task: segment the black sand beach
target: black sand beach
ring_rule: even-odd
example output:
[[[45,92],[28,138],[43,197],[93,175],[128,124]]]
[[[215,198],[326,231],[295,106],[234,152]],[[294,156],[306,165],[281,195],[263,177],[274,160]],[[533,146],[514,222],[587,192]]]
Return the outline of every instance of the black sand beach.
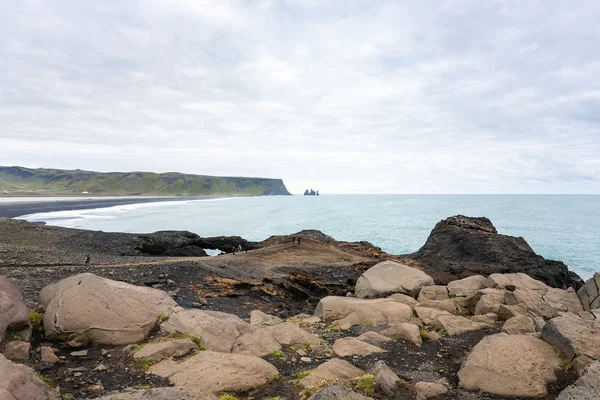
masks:
[[[60,200],[44,201],[44,200],[28,202],[14,202],[0,203],[0,217],[11,218],[37,213],[60,211],[77,210],[99,208],[104,208],[122,205],[171,201],[186,201],[222,197],[224,196],[202,196],[186,197],[179,196],[175,197],[158,197],[120,198],[69,200]]]

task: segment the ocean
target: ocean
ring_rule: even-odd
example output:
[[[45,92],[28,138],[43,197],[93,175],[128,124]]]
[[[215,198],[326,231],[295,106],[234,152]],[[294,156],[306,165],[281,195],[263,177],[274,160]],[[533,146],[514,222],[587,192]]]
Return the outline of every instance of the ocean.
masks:
[[[273,235],[289,234],[305,229],[318,229],[338,240],[355,241],[366,240],[392,254],[404,254],[416,251],[423,245],[435,224],[442,219],[457,214],[488,217],[500,233],[523,237],[537,253],[547,258],[562,261],[586,280],[600,269],[600,195],[335,195],[250,197],[136,204],[89,210],[63,211],[29,215],[22,218],[32,221],[43,221],[51,225],[95,230],[146,233],[162,230],[187,230],[203,236],[238,235],[257,242]]]

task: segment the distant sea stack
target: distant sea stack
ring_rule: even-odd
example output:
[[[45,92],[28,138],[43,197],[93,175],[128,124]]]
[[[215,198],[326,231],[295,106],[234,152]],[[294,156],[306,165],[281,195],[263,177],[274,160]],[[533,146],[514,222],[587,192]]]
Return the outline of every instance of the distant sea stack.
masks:
[[[291,195],[281,179],[242,177],[223,177],[174,173],[130,172],[118,172],[104,173],[79,170],[41,169],[33,169],[15,166],[11,167],[0,167],[0,195],[55,195],[66,194],[107,195],[188,196],[211,195]]]
[[[310,190],[306,189],[304,193],[305,196],[319,196],[319,194],[318,190],[316,191],[311,188]]]

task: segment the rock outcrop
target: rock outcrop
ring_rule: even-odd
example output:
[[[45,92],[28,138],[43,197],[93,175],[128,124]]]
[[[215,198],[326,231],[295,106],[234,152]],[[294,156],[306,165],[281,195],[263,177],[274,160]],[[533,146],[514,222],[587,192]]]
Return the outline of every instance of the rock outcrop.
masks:
[[[165,291],[142,287],[98,277],[92,274],[86,273],[67,278],[44,288],[40,294],[41,302],[45,309],[43,321],[46,336],[50,338],[65,339],[76,333],[83,333],[92,340],[100,344],[119,345],[135,343],[145,339],[153,328],[157,326],[160,317],[165,316],[178,305]]]
[[[454,280],[464,278],[473,275],[482,275],[486,276],[495,273],[521,272],[541,281],[552,287],[565,288],[572,287],[576,290],[580,288],[583,282],[575,273],[569,271],[563,262],[548,260],[536,254],[523,238],[504,235],[499,234],[489,219],[485,218],[474,218],[457,215],[438,222],[423,247],[418,252],[405,256],[418,261],[425,267],[424,272],[433,277],[436,282],[446,284]]]
[[[244,334],[238,337],[233,346],[232,351],[236,353],[251,354],[259,357],[263,357],[281,349],[284,346],[289,346],[304,347],[317,354],[322,353],[327,347],[321,338],[314,334],[309,333],[297,325],[292,323],[283,323],[281,324],[264,327]]]
[[[394,293],[401,293],[409,295],[416,298],[422,286],[433,285],[433,279],[423,272],[411,267],[391,261],[384,261],[368,269],[358,280],[356,286],[355,293],[358,298],[379,298],[388,296]]]
[[[475,346],[458,372],[460,387],[470,390],[477,390],[503,396],[542,397],[547,395],[547,385],[556,380],[556,373],[561,367],[561,360],[550,345],[532,336],[510,335],[501,333],[485,337]]]

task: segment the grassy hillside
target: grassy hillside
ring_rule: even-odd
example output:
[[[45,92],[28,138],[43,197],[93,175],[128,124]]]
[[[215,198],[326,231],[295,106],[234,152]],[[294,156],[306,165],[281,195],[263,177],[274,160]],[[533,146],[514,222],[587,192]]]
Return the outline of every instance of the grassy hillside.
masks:
[[[97,195],[184,195],[188,196],[201,195],[290,195],[281,179],[252,178],[238,177],[222,177],[195,175],[176,173],[164,173],[160,174],[147,172],[111,173],[103,173],[79,170],[33,169],[21,167],[0,167],[0,194],[13,193],[34,192],[38,194],[74,194],[84,192]]]

